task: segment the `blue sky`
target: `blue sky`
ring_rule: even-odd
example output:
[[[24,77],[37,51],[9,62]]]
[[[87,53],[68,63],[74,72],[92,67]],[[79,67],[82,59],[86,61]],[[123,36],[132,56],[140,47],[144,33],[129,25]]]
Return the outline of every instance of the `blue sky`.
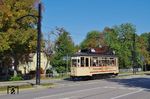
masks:
[[[89,31],[96,30],[103,31],[104,27],[109,26],[107,27],[111,27],[115,25],[119,25],[123,23],[131,23],[135,25],[137,30],[137,34],[140,34],[146,32],[150,32],[150,0],[41,0],[44,5],[45,10],[44,10],[43,14],[42,25],[42,30],[46,39],[47,33],[55,29],[56,25],[58,27],[63,27],[70,33],[75,44],[79,44],[86,36],[86,35]]]

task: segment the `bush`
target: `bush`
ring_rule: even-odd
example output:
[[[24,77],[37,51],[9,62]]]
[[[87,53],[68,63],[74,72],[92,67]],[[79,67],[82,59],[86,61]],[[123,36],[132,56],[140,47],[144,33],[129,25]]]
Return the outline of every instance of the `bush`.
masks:
[[[52,69],[47,69],[46,72],[46,74],[50,74],[53,73]]]
[[[9,81],[19,81],[24,79],[19,75],[15,76],[14,76],[9,79]]]
[[[59,73],[64,73],[65,71],[65,66],[58,66],[57,68],[56,66],[56,71]]]

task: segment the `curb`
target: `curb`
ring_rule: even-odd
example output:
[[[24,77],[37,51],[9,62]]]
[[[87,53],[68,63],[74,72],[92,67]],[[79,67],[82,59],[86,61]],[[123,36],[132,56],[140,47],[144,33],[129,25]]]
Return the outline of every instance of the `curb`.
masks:
[[[34,85],[30,87],[23,87],[23,86],[26,86],[27,84],[21,85],[19,87],[23,87],[23,88],[20,88],[19,91],[26,91],[26,90],[37,90],[37,89],[40,90],[40,89],[52,88],[55,86],[53,83],[51,83],[52,85],[46,85],[45,87],[44,85]],[[6,89],[5,90],[0,91],[0,97],[1,95],[6,95],[7,94],[7,86],[3,86],[3,87],[6,87]],[[48,83],[43,83],[43,84],[48,84]],[[50,83],[49,84],[50,84]],[[28,85],[29,85],[29,84]]]

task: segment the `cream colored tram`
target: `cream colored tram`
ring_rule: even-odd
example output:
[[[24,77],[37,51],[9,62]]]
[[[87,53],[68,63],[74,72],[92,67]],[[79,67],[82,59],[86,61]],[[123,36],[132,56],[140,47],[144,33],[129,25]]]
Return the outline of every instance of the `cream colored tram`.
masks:
[[[75,54],[75,55],[71,57],[71,75],[69,75],[73,78],[78,77],[91,77],[103,74],[117,75],[119,71],[118,68],[118,58],[114,55],[107,55],[95,53],[79,53]]]

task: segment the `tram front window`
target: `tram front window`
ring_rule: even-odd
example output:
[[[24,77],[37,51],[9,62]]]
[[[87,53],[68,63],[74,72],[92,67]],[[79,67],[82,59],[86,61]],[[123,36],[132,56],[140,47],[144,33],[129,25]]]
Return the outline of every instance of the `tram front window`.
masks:
[[[77,66],[77,59],[72,59],[72,66],[75,67]]]

